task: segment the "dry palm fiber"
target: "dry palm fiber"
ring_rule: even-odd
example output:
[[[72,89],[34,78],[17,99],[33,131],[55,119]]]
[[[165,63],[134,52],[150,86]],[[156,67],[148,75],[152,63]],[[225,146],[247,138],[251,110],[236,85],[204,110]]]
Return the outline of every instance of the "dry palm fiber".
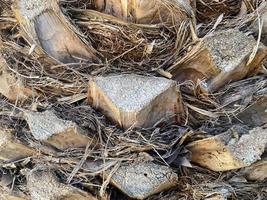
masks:
[[[191,40],[189,29],[189,25],[193,14],[190,6],[186,3],[182,4],[170,0],[158,1],[155,5],[157,5],[156,10],[163,8],[165,13],[170,13],[168,19],[157,17],[158,21],[155,23],[140,24],[132,23],[131,20],[126,20],[122,19],[90,9],[84,9],[83,7],[73,8],[70,3],[65,6],[67,10],[76,25],[81,28],[82,32],[89,38],[91,39],[93,45],[107,60],[108,64],[111,64],[119,69],[136,68],[151,71],[167,66],[176,59],[183,54]],[[90,8],[95,8],[91,5],[93,7],[87,6]]]
[[[198,0],[196,1],[197,13],[197,18],[202,22],[207,22],[213,19],[218,17],[219,15],[223,14],[226,16],[234,16],[236,15],[240,12],[242,1],[243,0]]]

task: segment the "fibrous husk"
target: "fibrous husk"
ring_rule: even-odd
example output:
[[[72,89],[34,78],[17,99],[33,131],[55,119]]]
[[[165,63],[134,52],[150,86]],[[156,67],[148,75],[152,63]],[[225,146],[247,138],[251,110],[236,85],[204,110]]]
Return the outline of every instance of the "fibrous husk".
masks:
[[[48,0],[44,1],[40,0],[23,0],[19,1],[19,0],[14,3],[13,9],[16,17],[30,45],[37,48],[40,47],[50,56],[59,61],[63,63],[75,63],[83,61],[90,62],[97,62],[98,60],[95,53],[96,53],[90,45],[84,41],[80,39],[74,29],[63,14],[56,0]]]
[[[196,0],[197,14],[197,18],[202,22],[207,22],[214,19],[218,17],[222,14],[227,17],[237,15],[240,11],[242,3],[242,0],[225,0],[221,1],[215,0]]]

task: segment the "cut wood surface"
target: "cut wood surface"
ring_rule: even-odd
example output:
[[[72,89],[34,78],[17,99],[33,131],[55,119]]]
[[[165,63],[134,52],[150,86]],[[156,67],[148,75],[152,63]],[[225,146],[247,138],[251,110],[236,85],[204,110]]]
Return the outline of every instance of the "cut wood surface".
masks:
[[[254,38],[234,29],[218,32],[204,38],[201,42],[200,47],[192,57],[192,58],[177,66],[172,70],[173,78],[179,82],[183,82],[187,80],[192,80],[195,84],[200,80],[206,80],[206,84],[202,85],[205,89],[211,92],[217,91],[221,87],[227,83],[239,80],[247,76],[257,74],[261,70],[263,61],[267,54],[267,48],[261,42],[258,47]]]
[[[187,148],[191,151],[192,155],[192,162],[196,163],[211,170],[216,171],[224,171],[241,168],[249,166],[259,160],[264,152],[267,145],[267,129],[259,128],[255,128],[248,133],[240,135],[234,130],[230,130],[222,134],[202,140],[196,141],[188,145]]]
[[[136,75],[116,75],[118,76],[98,77],[94,78],[89,82],[88,99],[91,105],[96,108],[102,110],[104,114],[123,128],[136,127],[147,127],[152,126],[157,122],[162,119],[175,116],[175,121],[179,121],[179,119],[183,113],[183,107],[182,107],[180,94],[177,89],[175,82],[164,78],[148,77]]]
[[[74,29],[64,16],[60,9],[56,0],[17,0],[14,9],[15,14],[18,21],[22,27],[26,34],[32,45],[37,44],[41,46],[46,53],[55,59],[63,63],[76,63],[82,61],[97,62],[99,58],[97,58],[94,50],[89,44],[85,44],[77,35]]]
[[[120,167],[111,178],[111,183],[118,188],[124,193],[128,196],[135,199],[144,199],[154,194],[158,193],[176,186],[177,185],[178,177],[169,167],[155,164],[149,161],[149,162],[132,163],[132,164]]]
[[[59,182],[56,176],[53,172],[46,168],[40,167],[38,165],[38,167],[30,171],[28,175],[27,176],[27,186],[31,196],[31,200],[58,200],[62,199],[67,200],[98,200],[90,194],[79,189]]]
[[[1,129],[0,132],[0,160],[7,162],[10,162],[29,157],[37,153],[36,151],[32,150],[32,149],[16,140],[15,138],[9,130]]]
[[[45,143],[52,145],[58,149],[63,150],[68,148],[72,148],[85,147],[94,140],[85,135],[86,133],[81,129],[74,123],[70,121],[65,121],[57,117],[53,112],[49,111],[41,112],[25,112],[24,115],[32,134],[36,140],[39,140]]]

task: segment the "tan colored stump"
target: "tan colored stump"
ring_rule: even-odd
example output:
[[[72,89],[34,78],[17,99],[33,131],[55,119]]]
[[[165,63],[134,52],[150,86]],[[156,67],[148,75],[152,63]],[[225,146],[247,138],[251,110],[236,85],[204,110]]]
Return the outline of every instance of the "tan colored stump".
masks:
[[[215,171],[224,171],[241,168],[249,166],[257,161],[261,159],[261,156],[267,146],[267,130],[262,128],[256,128],[248,132],[250,133],[238,136],[238,134],[231,131],[212,137],[206,139],[193,142],[186,147],[191,151],[192,155],[192,161],[202,166]]]
[[[237,30],[234,29],[225,31],[218,32],[204,38],[200,45],[201,47],[187,60],[172,68],[173,78],[179,82],[183,82],[187,80],[191,80],[195,83],[204,79],[206,83],[201,86],[208,91],[214,92],[227,83],[239,80],[249,75],[253,75],[258,73],[262,66],[263,59],[267,56],[267,48],[261,42],[254,56],[254,51],[258,44],[252,36],[248,36]]]
[[[24,115],[27,122],[30,128],[31,132],[35,139],[39,140],[45,143],[52,145],[58,149],[63,150],[70,148],[74,148],[85,147],[94,140],[86,136],[84,131],[79,128],[76,124],[70,121],[65,121],[57,117],[53,112],[49,111],[41,112],[25,112]]]
[[[14,11],[17,19],[24,30],[26,35],[33,44],[37,44],[50,56],[59,61],[63,63],[74,63],[82,61],[98,61],[93,48],[86,44],[77,36],[74,29],[71,25],[67,20],[61,11],[56,0],[17,0],[14,7]]]
[[[112,177],[111,182],[113,185],[119,189],[128,196],[135,199],[144,199],[152,195],[169,189],[177,185],[178,178],[176,174],[168,167],[155,164],[152,162],[143,162],[141,163],[136,163],[130,164],[126,166],[121,166],[115,173]]]
[[[180,122],[180,118],[183,113],[183,107],[182,107],[180,94],[177,89],[175,82],[164,78],[150,77],[135,75],[116,75],[118,76],[100,77],[96,77],[89,82],[88,99],[92,106],[103,111],[103,113],[120,126],[124,128],[135,127],[150,127],[163,118],[176,116],[174,120]]]

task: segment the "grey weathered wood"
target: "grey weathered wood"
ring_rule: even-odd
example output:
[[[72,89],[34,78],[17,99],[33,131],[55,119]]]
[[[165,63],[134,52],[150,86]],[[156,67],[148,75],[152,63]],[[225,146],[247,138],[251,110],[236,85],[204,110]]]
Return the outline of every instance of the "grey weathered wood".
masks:
[[[116,76],[100,77],[96,77],[89,82],[88,99],[91,105],[96,108],[102,110],[104,114],[123,128],[136,127],[147,127],[152,126],[157,122],[163,118],[176,116],[174,120],[179,122],[181,117],[183,114],[183,107],[181,103],[181,98],[176,86],[175,82],[164,78],[148,77],[137,75],[114,75]]]

